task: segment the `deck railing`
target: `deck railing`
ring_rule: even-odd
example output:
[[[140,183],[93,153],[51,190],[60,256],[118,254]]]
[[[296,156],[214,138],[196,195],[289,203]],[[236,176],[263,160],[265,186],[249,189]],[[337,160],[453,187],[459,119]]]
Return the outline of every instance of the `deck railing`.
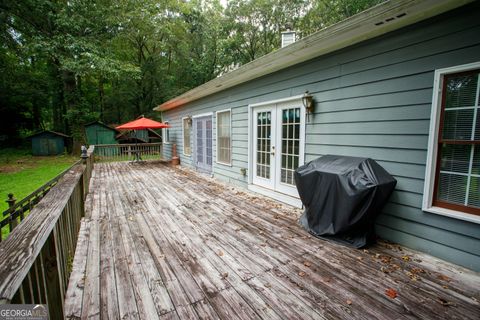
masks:
[[[53,186],[55,186],[65,173],[69,172],[73,167],[79,164],[82,161],[80,160],[52,179],[24,198],[17,202],[10,193],[8,201],[11,205],[8,209],[4,211],[2,216],[0,216],[1,221],[0,222],[0,242],[8,236],[18,224],[22,222],[29,213],[45,196]],[[7,228],[9,232],[2,232]]]
[[[138,144],[115,144],[95,145],[95,162],[125,161],[146,160],[162,160],[162,143],[140,143]]]
[[[84,202],[87,193],[94,162],[94,147],[90,147],[87,153],[87,157],[82,162],[75,165],[66,172],[35,207],[31,210],[29,215],[14,229],[7,239],[0,244],[0,303],[45,304],[49,306],[50,318],[55,319],[63,318],[63,310],[64,296],[66,291],[71,270],[71,263],[74,255],[81,219],[85,215]]]

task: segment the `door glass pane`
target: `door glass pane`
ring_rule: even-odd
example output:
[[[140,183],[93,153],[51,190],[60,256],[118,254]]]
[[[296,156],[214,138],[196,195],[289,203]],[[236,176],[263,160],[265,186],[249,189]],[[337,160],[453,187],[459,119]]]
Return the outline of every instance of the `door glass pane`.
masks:
[[[197,139],[196,148],[196,157],[197,163],[202,163],[204,162],[203,157],[203,122],[201,121],[197,121],[196,124],[196,135]]]
[[[300,108],[291,108],[282,110],[282,124],[281,161],[281,172],[280,181],[286,184],[293,185],[295,184],[294,177],[294,170],[299,166],[299,148],[298,148],[300,141]]]
[[[209,119],[205,121],[206,127],[205,137],[206,141],[206,164],[209,166],[213,165],[212,164],[212,156],[213,152],[212,147],[212,121],[213,120]]]
[[[257,164],[256,173],[258,177],[262,177],[268,179],[270,178],[270,159],[271,137],[271,111],[261,112],[257,113]]]

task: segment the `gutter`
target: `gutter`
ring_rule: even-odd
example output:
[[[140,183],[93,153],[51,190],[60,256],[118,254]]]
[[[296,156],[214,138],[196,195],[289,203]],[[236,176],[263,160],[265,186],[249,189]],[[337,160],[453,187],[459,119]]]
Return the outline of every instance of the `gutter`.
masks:
[[[443,13],[474,1],[472,0],[392,0],[378,5],[310,35],[294,43],[263,56],[242,66],[235,70],[214,79],[160,105],[154,108],[155,111],[165,111],[173,109],[199,99],[286,68],[309,60],[353,45]]]

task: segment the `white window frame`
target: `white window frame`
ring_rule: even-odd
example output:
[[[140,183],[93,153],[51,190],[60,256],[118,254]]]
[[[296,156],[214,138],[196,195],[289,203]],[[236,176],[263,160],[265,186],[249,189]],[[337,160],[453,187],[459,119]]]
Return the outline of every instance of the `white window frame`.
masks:
[[[428,212],[467,221],[480,224],[480,216],[468,213],[435,206],[433,206],[433,194],[435,187],[435,178],[438,153],[438,135],[442,104],[442,100],[443,80],[445,75],[464,72],[480,68],[480,62],[473,63],[435,70],[433,91],[429,134],[425,176],[424,191],[422,205],[422,210]]]
[[[171,144],[170,137],[170,131],[169,133],[170,128],[162,128],[162,140],[163,144]],[[166,120],[162,123],[169,124],[169,122],[170,121]]]
[[[182,117],[182,137],[183,151],[183,155],[189,157],[193,156],[192,155],[192,132],[193,122],[193,118],[189,117]],[[185,150],[185,121],[186,119],[190,119],[191,123],[190,124],[190,134],[189,132],[190,138],[190,154],[186,153]]]
[[[216,112],[215,114],[216,118],[215,142],[216,142],[215,153],[215,163],[223,165],[232,167],[233,160],[232,133],[232,112],[230,107],[229,109],[225,109],[217,111]],[[218,160],[218,156],[219,152],[218,147],[219,149],[218,136],[218,115],[219,113],[223,113],[225,112],[229,112],[230,114],[230,162],[222,162]]]

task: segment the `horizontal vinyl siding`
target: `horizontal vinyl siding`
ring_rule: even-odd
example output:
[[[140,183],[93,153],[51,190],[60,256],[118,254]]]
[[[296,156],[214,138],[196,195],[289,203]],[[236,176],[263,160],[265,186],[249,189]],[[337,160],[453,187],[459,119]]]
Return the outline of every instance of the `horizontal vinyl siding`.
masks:
[[[191,166],[191,159],[182,155],[181,117],[232,108],[232,166],[214,165],[214,175],[223,180],[245,186],[247,179],[240,174],[240,169],[248,167],[248,105],[301,94],[307,90],[315,97],[315,112],[306,126],[305,160],[310,161],[324,154],[333,154],[373,158],[397,179],[398,184],[382,214],[377,221],[377,232],[382,237],[408,246],[473,269],[480,270],[480,225],[428,213],[421,212],[431,106],[434,70],[441,68],[480,61],[480,5],[475,3],[464,8],[397,31],[341,51],[295,66],[213,95],[165,113],[165,117],[173,125],[171,137],[175,137],[182,163]],[[217,121],[214,116],[214,130]],[[214,131],[214,149],[216,144]]]

